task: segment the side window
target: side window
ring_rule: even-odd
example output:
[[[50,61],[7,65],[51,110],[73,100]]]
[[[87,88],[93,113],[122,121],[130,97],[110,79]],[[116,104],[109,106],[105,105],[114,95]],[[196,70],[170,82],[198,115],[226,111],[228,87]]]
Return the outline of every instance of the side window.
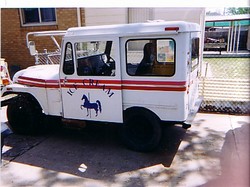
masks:
[[[167,39],[148,39],[128,40],[126,43],[126,63],[127,73],[132,76],[173,76],[175,72],[175,65],[176,45],[174,40],[166,38]]]
[[[114,76],[115,74],[115,62],[113,58],[112,49],[112,41],[90,41],[88,42],[79,42],[75,43],[76,56],[77,62],[77,75],[82,76]]]
[[[192,50],[191,57],[192,63],[192,67],[191,71],[195,70],[197,68],[199,64],[199,40],[200,42],[199,38],[193,38],[192,41]]]
[[[72,75],[74,72],[74,66],[73,53],[72,44],[68,42],[66,45],[65,50],[64,58],[63,69],[64,74],[68,75]]]

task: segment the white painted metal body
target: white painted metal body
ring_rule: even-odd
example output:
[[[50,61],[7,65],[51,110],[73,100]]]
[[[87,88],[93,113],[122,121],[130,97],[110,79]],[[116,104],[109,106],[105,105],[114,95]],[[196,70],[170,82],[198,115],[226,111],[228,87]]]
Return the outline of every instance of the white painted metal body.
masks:
[[[3,92],[22,92],[32,94],[39,102],[45,114],[60,116],[70,119],[102,121],[123,123],[123,111],[132,107],[140,107],[145,108],[153,112],[163,121],[177,121],[184,122],[192,109],[198,96],[198,63],[194,66],[191,59],[192,49],[192,38],[200,38],[200,29],[197,24],[185,22],[152,22],[150,23],[126,24],[118,25],[72,28],[68,29],[63,39],[61,50],[61,65],[41,65],[30,67],[17,73],[14,77],[13,84],[5,87]],[[148,76],[131,76],[128,72],[128,58],[127,53],[129,41],[142,41],[144,40],[167,41],[173,41],[174,47],[174,70],[173,74],[166,76],[156,76],[152,75]],[[83,75],[79,76],[77,62],[78,58],[76,52],[79,42],[92,42],[95,41],[112,41],[112,53],[115,65],[115,73],[111,76]],[[72,48],[73,59],[74,63],[73,72],[69,73],[65,73],[64,66],[67,51],[66,46],[70,44]],[[86,103],[88,99],[89,103]]]

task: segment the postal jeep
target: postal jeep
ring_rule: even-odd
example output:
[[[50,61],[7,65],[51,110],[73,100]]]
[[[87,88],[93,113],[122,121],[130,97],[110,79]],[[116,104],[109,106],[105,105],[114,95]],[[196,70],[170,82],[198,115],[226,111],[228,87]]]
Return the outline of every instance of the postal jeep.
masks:
[[[137,151],[150,151],[155,149],[159,144],[162,134],[162,125],[173,124],[181,124],[185,128],[190,127],[193,118],[199,107],[200,101],[198,97],[198,83],[200,64],[200,26],[194,23],[178,21],[174,22],[156,22],[140,23],[70,28],[66,31],[48,31],[28,33],[26,38],[30,54],[35,57],[35,65],[19,71],[14,75],[12,84],[5,86],[2,91],[2,95],[17,94],[9,103],[7,110],[9,125],[13,132],[25,134],[36,134],[45,130],[49,124],[45,125],[45,119],[49,119],[102,122],[121,125],[121,137],[126,146]],[[51,52],[47,50],[40,54],[36,49],[35,42],[29,40],[30,35],[37,36],[50,36],[55,43],[58,50]],[[59,45],[56,39],[59,35],[62,39]]]

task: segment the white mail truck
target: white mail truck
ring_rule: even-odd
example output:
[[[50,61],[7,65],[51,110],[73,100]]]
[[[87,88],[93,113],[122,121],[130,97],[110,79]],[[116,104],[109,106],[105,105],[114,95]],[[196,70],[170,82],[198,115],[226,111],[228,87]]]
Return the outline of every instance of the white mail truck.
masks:
[[[198,83],[201,51],[200,44],[201,31],[199,25],[194,23],[179,21],[170,22],[160,21],[154,22],[84,27],[70,28],[66,31],[48,31],[28,33],[26,38],[30,54],[35,57],[35,65],[19,71],[14,75],[12,84],[5,86],[2,91],[3,96],[10,94],[17,94],[8,104],[7,113],[10,128],[16,133],[33,134],[41,132],[47,127],[44,122],[47,118],[56,118],[71,121],[89,121],[111,123],[121,125],[121,136],[124,143],[130,148],[137,151],[150,151],[155,149],[159,144],[162,134],[162,125],[173,124],[181,124],[185,128],[190,127],[193,118],[199,107],[200,100],[198,96]],[[52,52],[45,50],[39,53],[36,49],[35,42],[30,40],[30,35],[37,36],[50,36],[58,49]],[[59,36],[63,39],[59,42],[57,41]]]

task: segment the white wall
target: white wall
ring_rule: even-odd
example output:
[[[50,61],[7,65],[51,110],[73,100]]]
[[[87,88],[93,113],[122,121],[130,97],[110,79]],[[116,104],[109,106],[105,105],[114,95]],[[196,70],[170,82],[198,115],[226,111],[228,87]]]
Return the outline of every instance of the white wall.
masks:
[[[196,7],[192,8],[188,7],[189,8],[172,8],[169,7],[165,8],[85,8],[85,22],[86,26],[96,25],[115,24],[129,23],[138,22],[145,22],[148,20],[156,20],[177,21],[188,21],[196,23],[200,25],[203,30],[205,29],[205,8],[200,8]],[[202,34],[202,40],[204,37],[204,31]],[[203,46],[203,41],[202,44]]]
[[[154,9],[152,8],[128,8],[128,22],[131,23],[146,22],[144,21],[155,19],[153,18],[154,14],[153,15]]]
[[[154,11],[154,19],[162,19],[168,21],[187,21],[194,22],[200,24],[201,18],[202,13],[203,15],[203,11],[205,14],[205,8],[155,8]]]
[[[201,25],[205,19],[205,8],[85,8],[85,22],[87,26],[92,25],[116,24],[120,23],[137,22],[144,22],[148,20],[155,20],[178,21],[188,21],[197,23]]]
[[[128,13],[128,9],[126,8],[85,8],[85,22],[86,26],[101,25],[118,24],[127,23],[128,21],[128,16],[127,18]]]
[[[200,41],[201,49],[201,62],[202,60],[202,56],[204,43],[205,27],[205,8],[200,8],[196,7],[192,8],[188,7],[189,8],[176,8],[168,7],[166,8],[85,8],[85,22],[86,26],[96,25],[119,24],[125,23],[144,22],[148,20],[155,20],[178,21],[187,21],[197,23],[199,24],[203,32],[201,32],[201,43]]]

